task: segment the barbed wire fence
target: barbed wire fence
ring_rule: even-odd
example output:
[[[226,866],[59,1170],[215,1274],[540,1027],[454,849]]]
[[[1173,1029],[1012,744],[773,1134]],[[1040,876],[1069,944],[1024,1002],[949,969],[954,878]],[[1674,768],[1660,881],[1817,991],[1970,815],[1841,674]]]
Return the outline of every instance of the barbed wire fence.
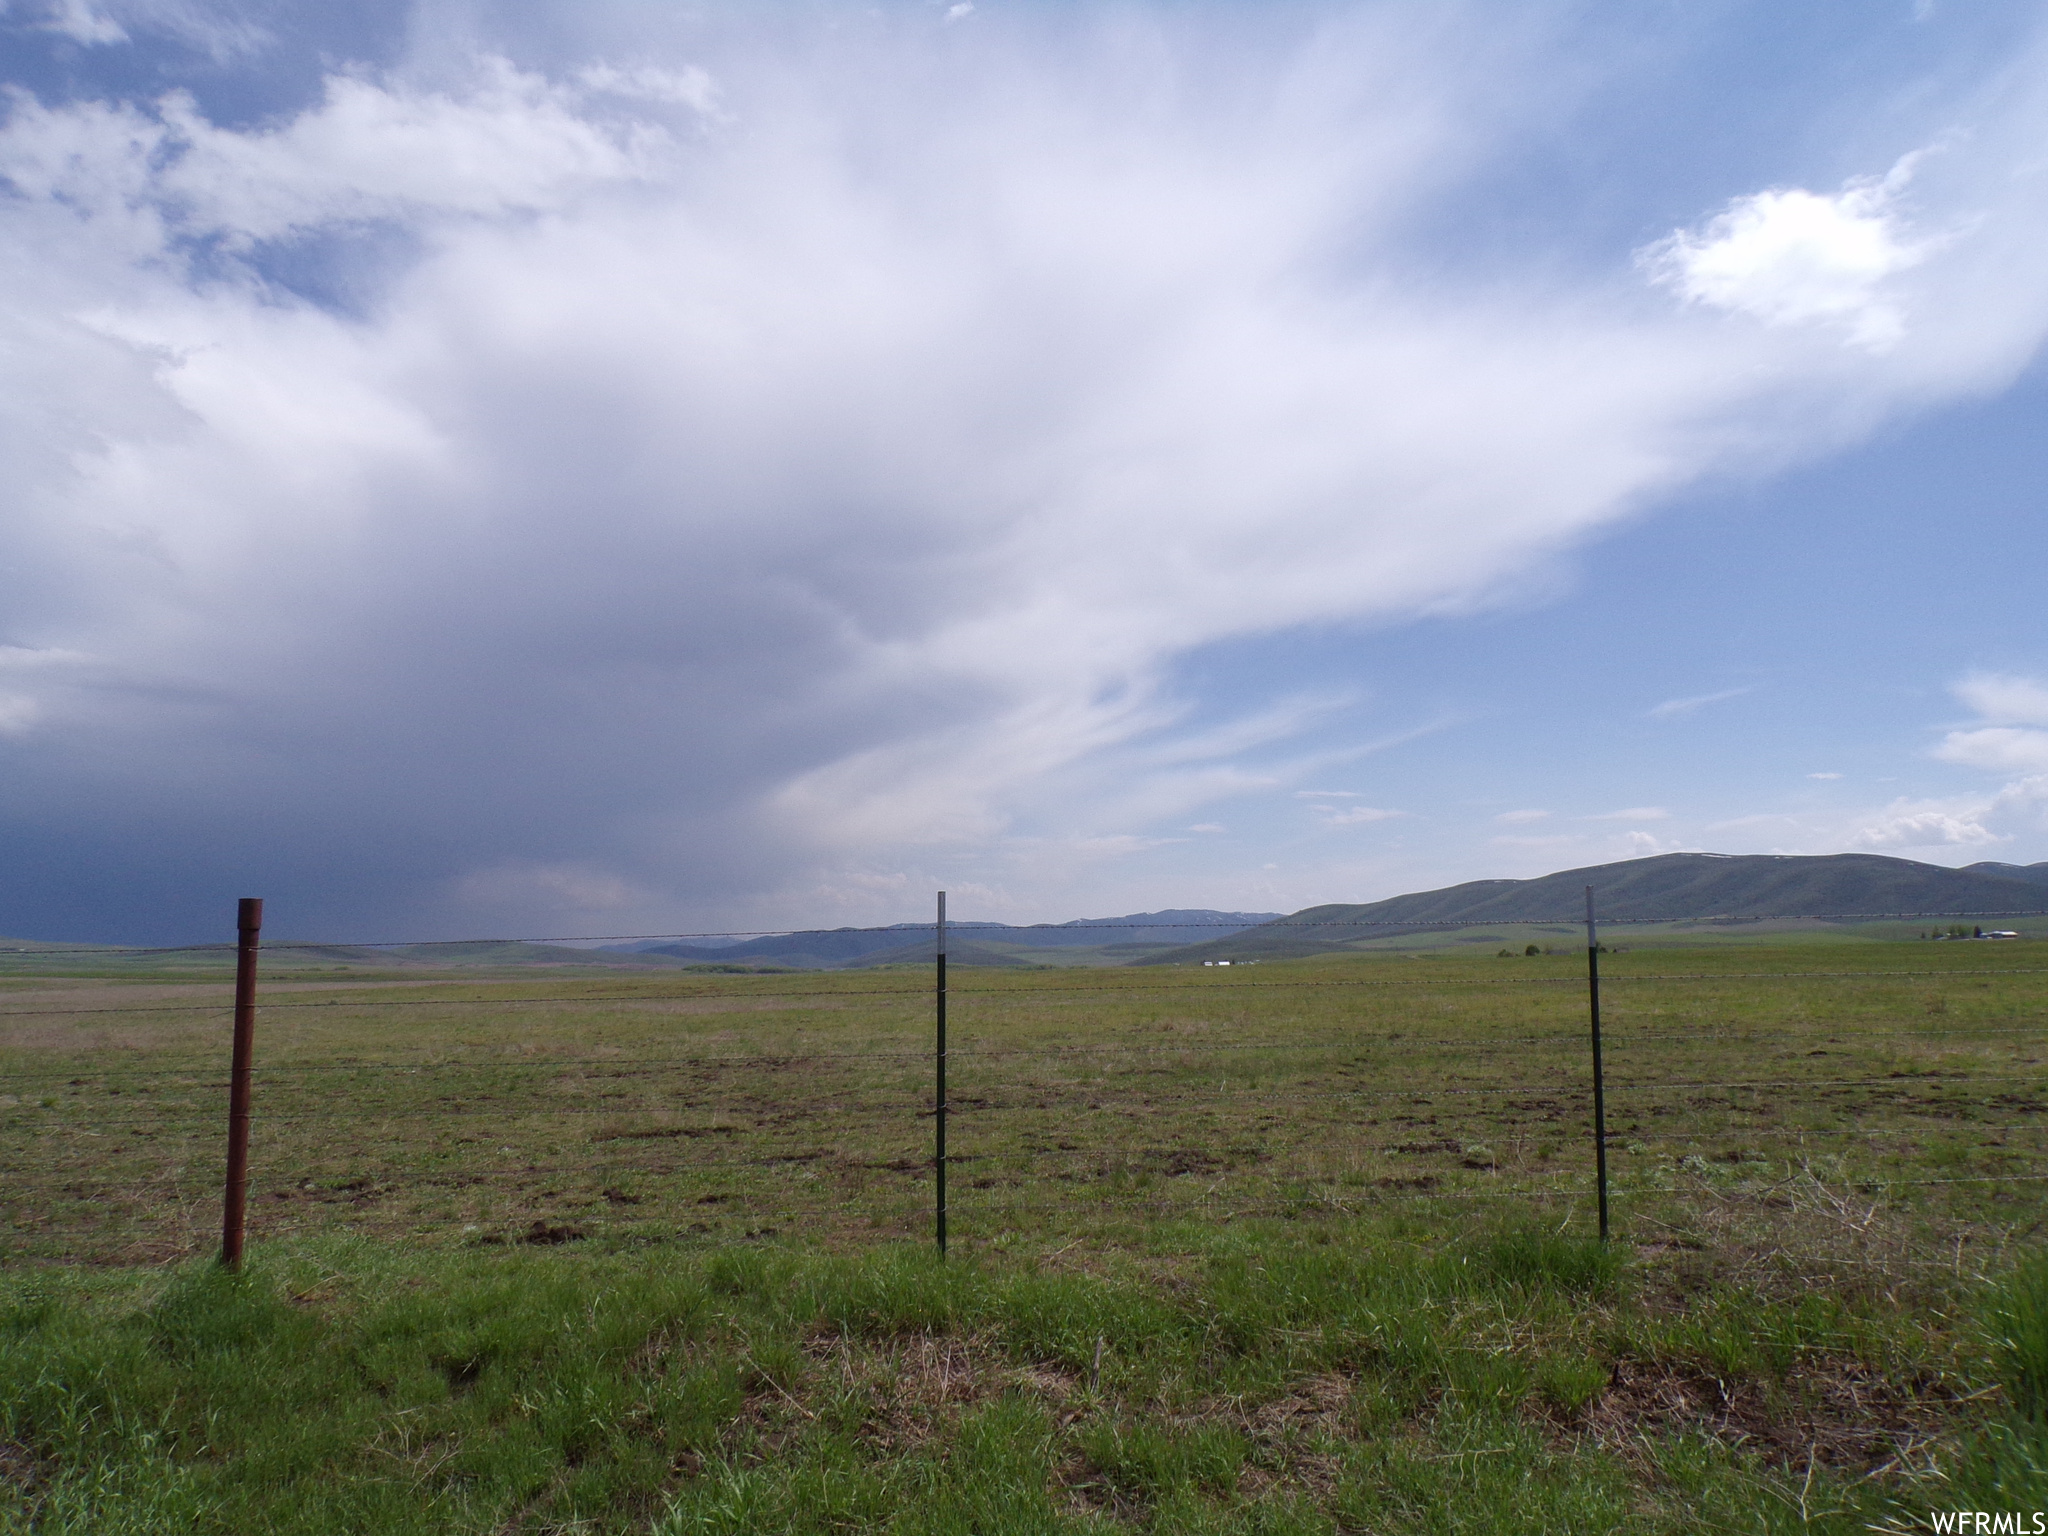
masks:
[[[705,979],[627,991],[472,998],[262,999],[264,1016],[369,1024],[344,1056],[257,1058],[258,911],[243,910],[236,1003],[0,1008],[0,1022],[90,1020],[99,1048],[41,1068],[19,1051],[7,1071],[5,1201],[17,1248],[48,1256],[127,1249],[189,1252],[216,1211],[224,1260],[239,1262],[253,1180],[257,1231],[304,1229],[308,1210],[343,1205],[374,1224],[438,1232],[452,1218],[473,1242],[567,1243],[607,1229],[625,1241],[690,1231],[743,1236],[834,1232],[988,1239],[1046,1221],[1298,1219],[1396,1201],[1523,1204],[1606,1219],[1609,1194],[1639,1202],[1739,1179],[1766,1187],[1825,1161],[1856,1192],[2017,1190],[2048,1181],[2039,1135],[2048,1122],[2038,1065],[2048,1030],[2031,998],[2021,1021],[1904,1019],[1894,1011],[1808,1028],[1593,1028],[1600,991],[1767,980],[1825,983],[2048,976],[2048,967],[1952,966],[1882,970],[1599,973],[1603,944],[1588,927],[1585,977],[1199,977],[1121,969],[1062,984],[1005,985],[997,972],[944,970],[949,934],[997,925],[932,923],[931,984],[902,986],[903,972]],[[1546,1026],[1518,1033],[1422,1032],[1335,1019],[1323,1034],[1007,1043],[1022,1013],[1206,993],[1212,1001],[1290,993],[1332,999],[1503,992],[1539,999]],[[480,1024],[454,1044],[401,1021],[607,1004],[618,1012],[732,1002],[800,1017],[814,1009],[878,1009],[876,1038],[859,1048],[543,1051],[522,1059]],[[229,1013],[228,1072],[213,1047],[168,1065],[127,1026],[210,1023]],[[1738,1073],[1687,1072],[1694,1046],[1751,1044],[1772,1061]],[[1799,1064],[1833,1047],[1852,1062],[1898,1048],[1898,1064],[1837,1074]],[[1881,916],[1952,921],[2048,914],[1923,912]],[[1316,923],[1273,927],[1447,928],[1451,925]],[[1579,990],[1589,1005],[1583,1025],[1566,1022]],[[229,945],[117,952],[188,955]],[[269,952],[340,948],[295,940]],[[1931,1141],[1936,1159],[1902,1154]]]

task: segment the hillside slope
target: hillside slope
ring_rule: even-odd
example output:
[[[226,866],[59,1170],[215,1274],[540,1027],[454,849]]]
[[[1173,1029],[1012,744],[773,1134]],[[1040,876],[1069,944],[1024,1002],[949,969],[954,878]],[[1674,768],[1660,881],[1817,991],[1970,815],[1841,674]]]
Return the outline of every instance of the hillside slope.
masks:
[[[1323,952],[1392,933],[1492,924],[1580,922],[1584,919],[1586,887],[1594,888],[1597,914],[1607,922],[1632,922],[1722,918],[1849,918],[2007,915],[2048,911],[2048,889],[2040,879],[1949,868],[1878,855],[1788,856],[1679,853],[1575,869],[1527,880],[1484,880],[1362,904],[1332,904],[1308,908],[1241,934],[1148,957],[1139,964],[1181,963],[1204,958],[1274,958]]]
[[[1964,872],[2020,880],[2035,884],[2048,886],[2048,861],[2040,862],[2029,865],[2018,865],[1994,861],[1983,861],[1962,867]]]

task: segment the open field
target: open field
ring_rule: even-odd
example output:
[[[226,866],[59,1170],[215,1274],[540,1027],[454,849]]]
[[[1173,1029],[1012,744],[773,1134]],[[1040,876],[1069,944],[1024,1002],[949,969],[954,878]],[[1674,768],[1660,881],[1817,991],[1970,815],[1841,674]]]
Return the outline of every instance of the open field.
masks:
[[[158,1413],[157,1472],[132,1475],[218,1509],[201,1528],[495,1530],[792,1529],[1529,1530],[1857,1530],[2002,1485],[2008,1507],[2048,1508],[2045,1444],[2024,1415],[2048,1404],[2048,1289],[2000,1292],[2038,1247],[2048,1200],[2048,944],[1786,943],[1684,950],[1637,947],[1602,958],[1617,1245],[1595,1245],[1582,956],[1316,959],[1214,969],[954,972],[951,1263],[923,1258],[932,1194],[929,975],[912,970],[772,977],[613,972],[271,979],[259,1025],[249,1282],[231,1286],[187,1265],[216,1244],[228,1001],[222,977],[20,976],[0,981],[0,1202],[14,1299],[1,1473],[51,1529],[123,1529],[54,1513],[90,1458],[112,1414]],[[261,1520],[233,1472],[283,1432],[215,1402],[200,1441],[187,1423],[253,1354],[345,1417],[284,1458]],[[45,1378],[93,1353],[129,1406],[67,1428]],[[572,1388],[598,1404],[584,1432],[545,1404]],[[383,1512],[324,1527],[288,1500]]]
[[[517,1238],[536,1224],[625,1241],[776,1233],[829,1244],[925,1231],[931,1197],[931,1001],[923,972],[817,976],[544,975],[268,981],[262,994],[253,1189],[256,1236],[348,1229],[441,1244]],[[1193,971],[1022,973],[956,969],[952,993],[953,1231],[963,1244],[1017,1242],[1017,1228],[1101,1239],[1158,1217],[1347,1211],[1391,1203],[1442,1213],[1496,1205],[1583,1223],[1591,1209],[1590,1093],[1580,956],[1312,961]],[[1769,1211],[1788,1199],[1868,1196],[1972,1247],[2038,1205],[2048,1122],[2048,944],[1634,950],[1605,957],[1608,1065],[1617,1211],[1639,1239],[1657,1223]],[[134,1263],[202,1252],[217,1220],[226,1035],[224,982],[73,978],[0,982],[0,1151],[9,1251],[17,1257]]]

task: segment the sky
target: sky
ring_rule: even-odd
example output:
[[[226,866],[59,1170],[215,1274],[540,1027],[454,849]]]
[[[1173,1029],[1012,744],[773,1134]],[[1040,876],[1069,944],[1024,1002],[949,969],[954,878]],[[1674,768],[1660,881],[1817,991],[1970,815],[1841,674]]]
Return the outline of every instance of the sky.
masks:
[[[264,0],[0,0],[0,935],[139,944],[220,938],[241,895],[264,896],[273,935],[341,940],[657,933],[918,921],[945,888],[955,918],[1032,922],[1187,906],[1276,911],[1672,851],[1890,854],[1940,864],[2048,860],[2047,522],[2048,6],[2012,3],[1130,3],[654,4],[647,0],[395,0],[316,9]]]

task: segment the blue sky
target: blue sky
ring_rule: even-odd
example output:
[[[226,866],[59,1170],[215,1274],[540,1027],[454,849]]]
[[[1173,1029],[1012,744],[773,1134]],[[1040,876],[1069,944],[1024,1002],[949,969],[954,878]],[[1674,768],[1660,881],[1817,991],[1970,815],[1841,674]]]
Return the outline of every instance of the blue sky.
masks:
[[[2048,560],[2041,487],[2048,482],[2048,389],[2030,378],[1995,399],[1945,411],[1824,463],[1756,485],[1691,493],[1568,556],[1545,595],[1495,613],[1366,629],[1327,629],[1217,649],[1188,663],[1190,691],[1243,705],[1280,677],[1356,700],[1325,735],[1333,751],[1381,732],[1397,744],[1317,778],[1347,797],[1249,796],[1229,814],[1212,805],[1207,840],[1231,845],[1289,897],[1286,871],[1264,872],[1269,859],[1359,861],[1358,881],[1331,899],[1373,898],[1392,884],[1433,885],[1437,873],[1530,875],[1640,851],[1837,852],[1852,847],[1941,863],[2048,858],[2048,840],[2036,822],[2003,823],[1983,841],[1912,843],[1857,838],[1897,799],[1974,806],[2006,777],[1935,755],[1949,732],[1974,718],[1951,685],[1970,674],[2039,675],[2043,650],[2038,574]],[[1329,812],[1363,804],[1403,814],[1339,828]]]
[[[2038,5],[1030,5],[758,6],[387,4],[335,12],[197,0],[12,0],[0,14],[0,801],[0,933],[136,941],[211,937],[236,895],[261,893],[292,932],[342,937],[647,931],[913,920],[944,885],[961,916],[1032,921],[1172,906],[1285,909],[1669,850],[1883,852],[1940,863],[2048,860],[2048,641],[2039,615],[2048,277],[2048,10]]]

